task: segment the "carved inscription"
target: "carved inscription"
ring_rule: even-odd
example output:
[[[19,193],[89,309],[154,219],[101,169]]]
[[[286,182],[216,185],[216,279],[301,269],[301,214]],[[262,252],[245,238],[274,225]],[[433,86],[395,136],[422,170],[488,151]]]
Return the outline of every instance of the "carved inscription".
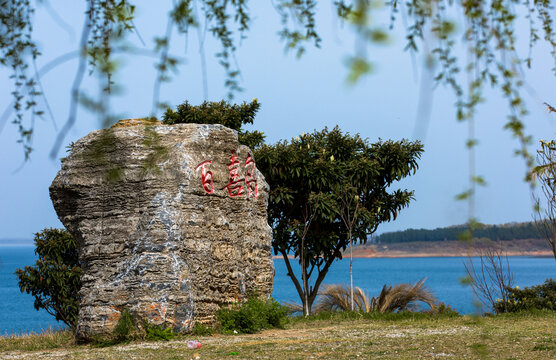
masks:
[[[258,185],[255,176],[255,170],[256,164],[251,154],[248,154],[242,169],[238,156],[235,154],[231,154],[230,161],[227,165],[229,176],[229,182],[225,187],[230,198],[246,197],[252,197],[256,198],[258,195]],[[201,170],[201,183],[206,193],[210,194],[214,194],[213,173],[206,168],[213,163],[211,160],[206,160],[197,165],[195,171]]]
[[[240,197],[244,196],[244,191],[245,179],[241,178],[240,171],[240,163],[236,155],[234,153],[230,159],[230,163],[227,165],[230,177],[230,181],[226,186],[228,193],[231,198]]]
[[[249,153],[244,165],[245,169],[245,180],[248,192],[248,197],[257,197],[258,193],[257,180],[254,178],[255,162]]]
[[[213,179],[212,172],[208,170],[207,171],[207,166],[211,164],[212,162],[213,161],[207,160],[202,162],[198,165],[197,166],[195,170],[197,171],[201,168],[201,173],[202,185],[205,191],[209,194],[215,193],[214,192]]]

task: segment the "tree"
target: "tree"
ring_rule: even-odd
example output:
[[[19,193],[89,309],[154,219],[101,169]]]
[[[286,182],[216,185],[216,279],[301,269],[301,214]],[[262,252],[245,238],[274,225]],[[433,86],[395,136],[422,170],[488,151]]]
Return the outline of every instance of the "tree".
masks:
[[[390,185],[415,172],[423,147],[419,142],[398,141],[382,141],[372,144],[356,135],[344,134],[336,127],[331,130],[325,129],[271,145],[263,145],[254,152],[258,167],[270,186],[268,216],[273,232],[273,249],[276,254],[281,254],[284,259],[289,276],[292,280],[302,302],[305,315],[310,314],[312,305],[318,293],[319,288],[334,260],[342,258],[342,253],[352,241],[366,243],[367,235],[374,232],[380,223],[395,219],[402,208],[408,206],[414,193],[407,190],[391,190]],[[358,215],[351,228],[342,221],[342,196],[348,183],[354,185],[358,199],[349,207],[358,206]],[[301,266],[301,282],[294,272],[289,257],[292,253],[297,258]],[[310,283],[311,275],[315,275],[314,282]]]
[[[536,203],[535,207],[534,218],[538,231],[543,235],[551,249],[556,261],[556,141],[552,140],[550,141],[540,140],[541,147],[537,152],[537,160],[538,164],[531,173],[534,180],[538,180],[540,183],[542,195],[538,196],[533,194]],[[541,201],[540,196],[542,196],[545,208],[541,210]]]
[[[36,246],[35,253],[39,257],[34,266],[27,266],[23,269],[17,269],[16,273],[21,292],[31,293],[35,298],[34,305],[35,309],[44,309],[58,320],[63,322],[71,328],[76,327],[79,307],[79,297],[78,293],[81,287],[81,267],[78,258],[76,242],[68,231],[51,228],[35,234],[34,242]]]
[[[547,44],[549,53],[555,64],[553,70],[556,75],[556,40],[551,2],[547,0],[532,1],[491,0],[487,1],[411,0],[404,2],[393,0],[378,3],[391,12],[391,25],[374,22],[377,2],[368,0],[336,0],[332,2],[338,18],[356,33],[355,50],[348,62],[349,71],[348,80],[354,82],[372,71],[372,59],[369,55],[368,46],[376,43],[385,44],[392,28],[403,18],[407,41],[405,49],[411,53],[421,52],[434,74],[436,81],[452,89],[456,97],[456,117],[461,120],[473,120],[476,106],[484,100],[482,93],[487,84],[494,86],[507,101],[510,112],[506,126],[520,141],[520,152],[532,168],[532,159],[527,150],[529,140],[524,131],[524,118],[527,112],[521,93],[524,83],[522,68],[533,66],[532,48],[542,40]],[[68,131],[76,121],[77,108],[80,104],[96,112],[104,125],[113,120],[109,105],[109,100],[115,86],[113,73],[118,69],[113,54],[124,52],[131,54],[141,53],[144,49],[134,48],[125,43],[126,38],[139,32],[134,23],[136,3],[131,0],[84,0],[88,7],[83,17],[83,27],[78,50],[71,54],[62,54],[49,68],[69,57],[77,57],[78,64],[70,94],[71,101],[66,122],[60,131],[50,154],[55,157]],[[239,68],[234,57],[241,39],[248,35],[252,18],[248,0],[179,0],[173,2],[167,18],[166,33],[155,39],[154,45],[156,80],[153,86],[152,116],[168,106],[159,102],[160,86],[170,80],[171,71],[180,66],[180,60],[170,52],[170,39],[173,29],[186,38],[195,28],[200,38],[205,28],[220,44],[220,50],[215,54],[226,73],[224,81],[229,90],[229,98],[241,90]],[[0,0],[0,65],[9,69],[14,87],[12,107],[0,118],[0,124],[13,112],[12,122],[18,129],[26,157],[31,153],[35,117],[43,115],[49,106],[41,106],[38,99],[43,92],[39,77],[48,69],[37,69],[35,61],[41,54],[33,37],[35,3],[28,0]],[[301,56],[310,45],[318,47],[321,41],[317,28],[316,16],[318,5],[323,3],[316,0],[274,0],[273,5],[284,26],[279,34],[286,48]],[[86,95],[81,86],[86,70],[98,75],[100,95],[96,98]],[[516,26],[522,21],[529,25],[529,48],[522,52],[518,47]],[[466,47],[468,57],[456,57],[455,48]],[[476,145],[471,125],[469,147]],[[45,6],[51,6],[49,1],[38,1]],[[455,23],[454,18],[462,19],[461,25]],[[204,51],[201,51],[201,63],[204,63]],[[468,76],[459,76],[463,71]]]

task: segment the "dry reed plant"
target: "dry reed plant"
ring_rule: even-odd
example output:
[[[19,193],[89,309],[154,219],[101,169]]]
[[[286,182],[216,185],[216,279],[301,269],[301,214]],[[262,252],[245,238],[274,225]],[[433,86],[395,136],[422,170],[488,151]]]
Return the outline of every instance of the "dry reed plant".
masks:
[[[376,297],[371,297],[358,287],[354,287],[354,295],[355,311],[372,312],[376,311],[382,313],[409,310],[417,310],[419,301],[426,304],[434,311],[439,303],[432,293],[423,286],[426,279],[422,279],[414,285],[408,284],[400,284],[393,286],[384,285],[380,294]],[[350,291],[349,287],[341,285],[323,285],[319,300],[315,307],[315,312],[330,311],[345,311],[351,309],[350,298]]]

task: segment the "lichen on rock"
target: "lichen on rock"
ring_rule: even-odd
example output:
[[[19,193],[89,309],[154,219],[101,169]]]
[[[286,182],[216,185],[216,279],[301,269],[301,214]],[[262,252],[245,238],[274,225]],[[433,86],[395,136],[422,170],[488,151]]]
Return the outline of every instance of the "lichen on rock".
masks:
[[[250,149],[238,143],[236,132],[221,125],[180,124],[164,125],[151,121],[147,124],[140,120],[126,120],[109,129],[92,132],[75,143],[50,188],[50,195],[59,218],[77,240],[83,271],[77,338],[86,340],[101,336],[110,336],[122,310],[128,309],[134,318],[169,327],[178,332],[189,332],[196,322],[211,323],[220,306],[245,299],[250,291],[269,296],[272,291],[271,229],[267,222],[268,185],[259,171]]]

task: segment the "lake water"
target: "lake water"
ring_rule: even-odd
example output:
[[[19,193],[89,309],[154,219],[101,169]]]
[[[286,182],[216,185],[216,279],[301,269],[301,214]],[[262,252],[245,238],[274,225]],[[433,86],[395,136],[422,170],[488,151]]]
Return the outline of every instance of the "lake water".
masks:
[[[426,285],[432,290],[439,300],[450,305],[461,313],[471,313],[475,311],[472,294],[469,287],[461,285],[459,281],[465,274],[463,262],[466,258],[456,257],[446,257],[442,258],[422,258],[354,259],[354,285],[359,286],[371,295],[377,295],[384,284],[413,283],[424,277],[427,277]],[[21,293],[17,284],[17,279],[14,273],[16,269],[33,264],[36,259],[33,246],[0,246],[0,335],[38,332],[44,329],[62,327],[61,323],[56,322],[53,317],[43,310],[37,311],[33,307],[34,298],[30,295]],[[556,278],[556,261],[552,258],[510,257],[510,265],[515,277],[515,284],[521,287],[542,283],[548,278]],[[274,260],[275,268],[274,287],[273,296],[279,301],[288,301],[301,302],[291,280],[287,277],[284,259]],[[325,280],[324,284],[349,284],[349,259],[334,262]],[[298,269],[297,261],[292,261],[296,269]]]

